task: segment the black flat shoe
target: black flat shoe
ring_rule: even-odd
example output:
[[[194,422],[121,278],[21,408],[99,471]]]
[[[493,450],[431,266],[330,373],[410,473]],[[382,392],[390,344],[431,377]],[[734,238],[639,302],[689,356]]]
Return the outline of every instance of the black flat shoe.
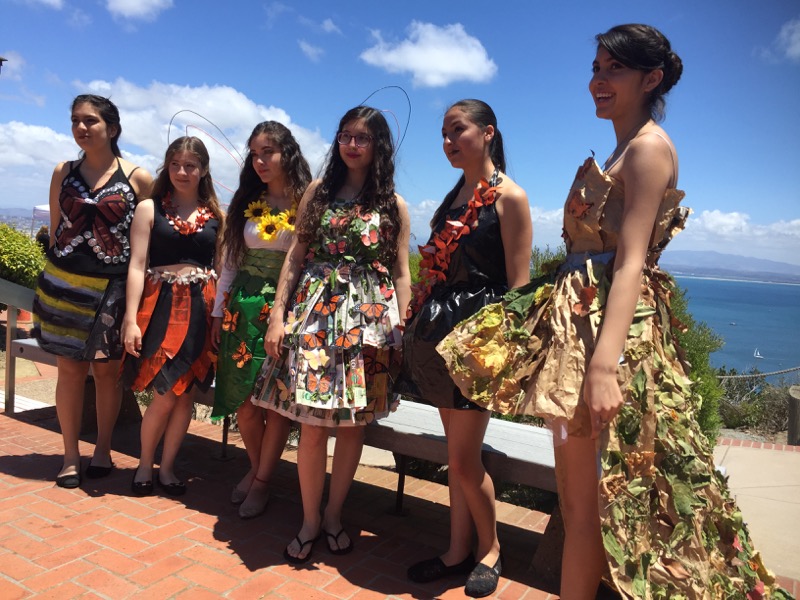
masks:
[[[87,468],[85,474],[88,479],[96,479],[103,478],[107,476],[111,473],[115,466],[113,461],[110,466],[106,467],[92,465],[90,464]]]
[[[80,487],[81,483],[81,476],[79,472],[75,474],[73,474],[58,476],[55,481],[57,486],[62,488],[69,489],[74,489]]]
[[[438,557],[421,561],[408,568],[407,573],[407,578],[412,581],[418,583],[428,583],[446,577],[453,575],[461,575],[470,573],[475,566],[475,559],[471,553],[461,562],[454,565],[448,566]]]
[[[135,481],[136,473],[134,473],[134,478],[131,483],[131,490],[134,495],[142,497],[145,496],[152,495],[153,491],[153,484],[152,480],[148,480],[139,482]]]
[[[186,484],[182,481],[166,484],[162,482],[157,477],[157,482],[159,487],[168,495],[173,496],[181,496],[185,494],[187,490]]]
[[[499,554],[497,561],[493,567],[489,567],[481,562],[477,564],[470,574],[467,580],[464,591],[467,596],[474,598],[480,598],[488,596],[494,593],[498,585],[499,579],[502,569],[502,558]]]

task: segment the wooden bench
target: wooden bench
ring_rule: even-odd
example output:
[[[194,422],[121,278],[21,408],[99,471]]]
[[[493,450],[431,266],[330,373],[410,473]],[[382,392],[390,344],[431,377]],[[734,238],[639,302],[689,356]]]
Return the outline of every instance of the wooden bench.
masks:
[[[6,352],[5,406],[3,411],[7,414],[13,414],[15,410],[15,397],[16,359],[25,359],[38,363],[53,366],[57,366],[57,357],[41,348],[35,339],[18,337],[17,320],[17,308],[31,312],[33,305],[35,291],[0,278],[0,303],[7,305]],[[223,460],[228,458],[228,436],[230,424],[230,417],[226,416],[223,421],[222,446],[220,456]],[[209,394],[198,394],[196,404],[212,407],[213,403],[213,387]]]
[[[556,492],[555,463],[551,432],[547,429],[496,419],[490,419],[484,440],[482,456],[485,467],[494,480],[522,484],[550,491]],[[394,413],[367,426],[365,444],[393,452],[396,458],[398,477],[396,500],[396,512],[402,513],[405,473],[408,457],[423,459],[442,464],[447,464],[447,443],[438,410],[434,407],[404,400]]]

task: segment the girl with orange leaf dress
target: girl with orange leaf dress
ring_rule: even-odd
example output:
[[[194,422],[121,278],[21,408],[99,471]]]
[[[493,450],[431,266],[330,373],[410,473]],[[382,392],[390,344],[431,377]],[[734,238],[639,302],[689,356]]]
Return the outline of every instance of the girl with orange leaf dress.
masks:
[[[140,462],[130,487],[135,495],[147,495],[153,492],[153,465],[157,444],[163,436],[164,442],[157,482],[165,493],[177,496],[185,493],[187,487],[174,473],[174,461],[190,423],[194,393],[208,391],[214,376],[211,339],[211,317],[216,289],[215,259],[217,247],[217,234],[223,217],[214,190],[209,168],[209,155],[202,141],[194,137],[180,137],[168,147],[163,165],[153,186],[152,199],[145,200],[137,206],[132,224],[130,265],[127,282],[126,309],[122,330],[126,355],[123,365],[123,379],[136,391],[153,389],[153,400],[142,419]]]
[[[343,505],[360,459],[366,424],[389,413],[391,386],[389,370],[393,350],[401,341],[399,330],[410,296],[408,259],[409,219],[405,203],[394,191],[394,152],[391,133],[382,112],[361,105],[347,112],[341,119],[323,178],[309,186],[298,208],[297,236],[283,265],[265,341],[265,350],[273,360],[266,360],[254,395],[261,405],[302,424],[297,460],[304,515],[302,528],[283,553],[289,563],[306,563],[311,557],[313,543],[324,533],[330,553],[345,554],[353,548],[352,541],[340,523]],[[334,427],[337,433],[328,503],[322,516],[320,510],[325,481],[327,437]],[[289,349],[281,369],[279,359],[285,337]],[[283,315],[289,307],[289,321],[285,331]]]

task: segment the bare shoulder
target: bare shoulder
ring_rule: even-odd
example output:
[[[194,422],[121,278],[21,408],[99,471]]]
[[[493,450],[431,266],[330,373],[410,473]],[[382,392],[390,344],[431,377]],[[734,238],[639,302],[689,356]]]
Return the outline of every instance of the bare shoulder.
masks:
[[[403,197],[399,194],[395,194],[395,197],[398,208],[401,211],[405,211],[407,212],[408,207],[407,203]]]
[[[524,189],[520,186],[507,175],[505,173],[501,173],[501,180],[497,187],[499,194],[498,201],[504,204],[521,204],[528,205],[528,199],[527,194]]]
[[[67,176],[72,166],[72,161],[65,161],[58,163],[54,169],[53,178],[58,178],[62,179]]]
[[[666,159],[672,162],[672,156],[678,157],[674,145],[671,139],[665,131],[660,126],[655,126],[636,136],[630,143],[623,160],[627,159],[642,160]]]

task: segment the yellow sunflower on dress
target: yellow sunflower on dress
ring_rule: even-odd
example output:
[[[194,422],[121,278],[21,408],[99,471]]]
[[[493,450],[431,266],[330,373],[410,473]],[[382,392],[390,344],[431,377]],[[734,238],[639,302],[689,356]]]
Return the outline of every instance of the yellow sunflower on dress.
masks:
[[[260,198],[259,199],[248,204],[248,206],[244,213],[245,218],[256,221],[260,219],[264,214],[269,213],[269,206],[265,201]]]

